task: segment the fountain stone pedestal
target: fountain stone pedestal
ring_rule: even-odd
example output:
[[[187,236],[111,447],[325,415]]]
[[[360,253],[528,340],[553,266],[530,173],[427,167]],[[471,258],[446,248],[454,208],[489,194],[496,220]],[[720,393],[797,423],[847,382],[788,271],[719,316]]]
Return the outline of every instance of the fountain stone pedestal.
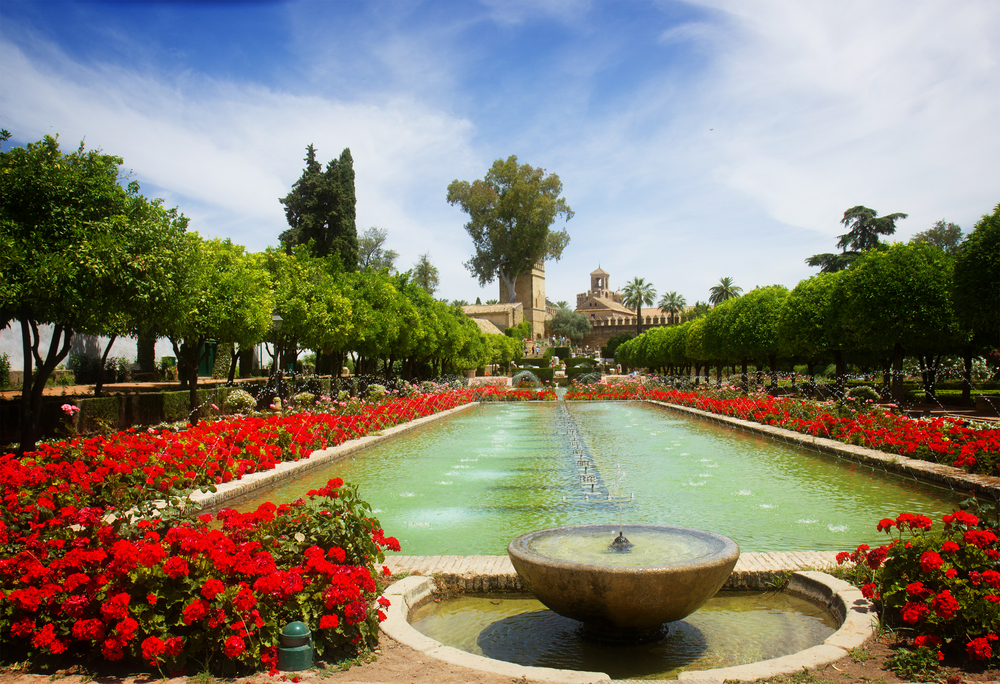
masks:
[[[620,531],[616,525],[590,525],[547,529],[523,534],[509,543],[508,552],[513,565],[525,586],[541,602],[555,612],[583,623],[584,635],[597,640],[634,643],[655,641],[666,635],[664,624],[685,618],[717,593],[731,573],[739,557],[739,547],[732,539],[712,532],[673,526],[627,525],[620,529],[633,545],[625,552],[609,548]]]

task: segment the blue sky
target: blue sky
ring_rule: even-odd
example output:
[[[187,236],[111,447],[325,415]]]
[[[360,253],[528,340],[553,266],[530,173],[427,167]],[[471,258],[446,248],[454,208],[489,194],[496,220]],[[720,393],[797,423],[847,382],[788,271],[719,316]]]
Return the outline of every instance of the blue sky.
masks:
[[[405,271],[426,251],[442,273],[438,296],[471,300],[497,297],[496,283],[482,290],[461,264],[472,256],[463,213],[445,201],[448,182],[482,177],[494,159],[510,156],[558,174],[575,217],[565,225],[572,238],[561,261],[547,264],[547,296],[573,303],[598,265],[610,273],[613,288],[638,275],[652,282],[658,293],[677,291],[693,303],[724,275],[745,289],[777,283],[791,287],[816,271],[803,264],[807,255],[834,250],[843,210],[862,203],[883,213],[907,212],[896,235],[901,241],[945,218],[967,231],[1000,201],[1000,3],[989,0],[961,2],[802,2],[798,0],[593,1],[539,0],[432,2],[85,2],[0,0],[0,123],[19,145],[57,132],[65,150],[85,143],[123,157],[146,194],[180,207],[201,235],[228,237],[256,252],[274,244],[286,225],[279,200],[301,174],[305,145],[314,143],[323,162],[350,146],[357,174],[358,228],[384,227]]]

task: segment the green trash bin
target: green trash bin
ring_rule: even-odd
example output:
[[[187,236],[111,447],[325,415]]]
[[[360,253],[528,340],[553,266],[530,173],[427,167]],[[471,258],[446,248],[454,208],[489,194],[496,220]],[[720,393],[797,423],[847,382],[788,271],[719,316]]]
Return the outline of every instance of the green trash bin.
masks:
[[[299,621],[294,621],[284,627],[280,635],[281,645],[278,649],[278,666],[281,671],[298,671],[311,668],[313,664],[313,645],[310,630],[307,625]]]

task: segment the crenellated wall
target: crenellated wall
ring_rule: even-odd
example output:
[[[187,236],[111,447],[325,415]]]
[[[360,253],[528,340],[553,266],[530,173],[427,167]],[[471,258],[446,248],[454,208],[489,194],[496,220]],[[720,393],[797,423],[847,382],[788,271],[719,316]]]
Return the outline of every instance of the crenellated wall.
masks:
[[[588,346],[592,349],[605,346],[612,337],[628,333],[635,335],[636,331],[636,316],[616,316],[601,320],[593,320],[591,332],[581,341],[580,346]],[[642,315],[642,330],[670,324],[670,317],[666,315]],[[676,323],[680,322],[676,317]]]

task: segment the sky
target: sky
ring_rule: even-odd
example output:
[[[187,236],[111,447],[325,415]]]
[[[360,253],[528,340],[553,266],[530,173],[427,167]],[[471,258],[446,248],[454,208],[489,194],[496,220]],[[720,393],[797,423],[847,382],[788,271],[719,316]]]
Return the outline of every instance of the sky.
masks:
[[[203,237],[227,237],[255,252],[274,246],[287,226],[280,201],[301,174],[306,145],[314,144],[323,163],[350,147],[355,164],[358,233],[374,225],[386,230],[400,270],[408,270],[425,252],[440,271],[439,298],[487,301],[498,296],[497,281],[482,288],[463,265],[474,253],[462,211],[445,200],[450,181],[481,179],[495,159],[510,157],[559,175],[574,218],[554,225],[572,236],[561,259],[546,263],[546,296],[574,304],[598,266],[609,272],[612,289],[641,276],[661,294],[673,290],[693,304],[724,276],[745,290],[778,283],[790,288],[817,271],[803,262],[811,254],[834,251],[844,210],[860,204],[884,213],[905,212],[894,239],[905,241],[944,218],[968,231],[1000,201],[1000,3],[993,0],[931,1],[672,0],[238,1],[91,2],[0,0],[0,126],[14,134],[6,148],[57,134],[65,152],[84,144],[121,157],[144,194],[180,208]]]

